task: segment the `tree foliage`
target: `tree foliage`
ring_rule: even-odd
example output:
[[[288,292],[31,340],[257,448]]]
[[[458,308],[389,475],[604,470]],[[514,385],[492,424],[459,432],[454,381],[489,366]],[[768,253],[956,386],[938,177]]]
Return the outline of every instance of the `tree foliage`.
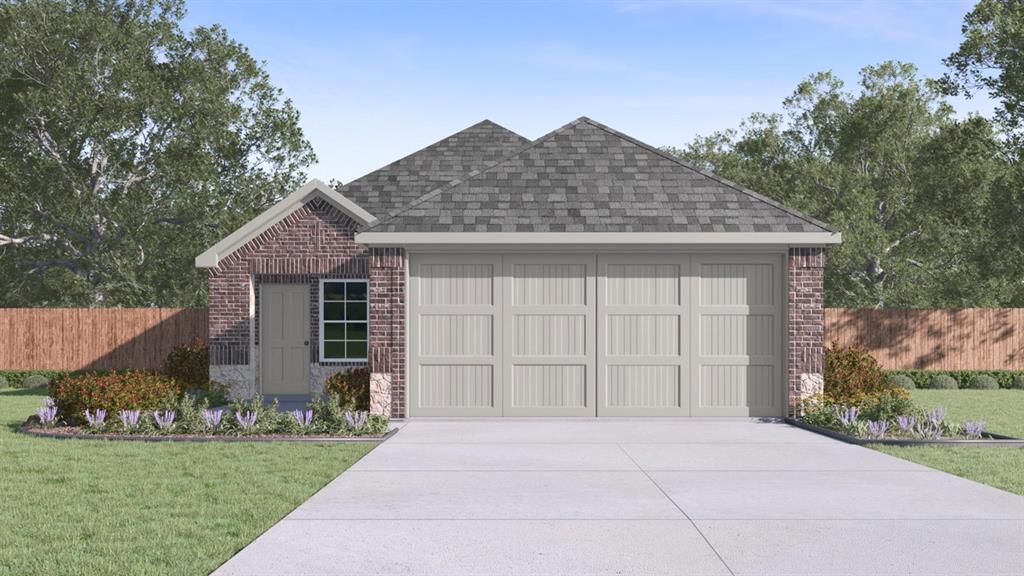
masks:
[[[982,0],[965,17],[962,29],[963,39],[958,49],[945,60],[951,71],[942,79],[946,93],[971,95],[983,90],[998,103],[995,120],[1005,135],[1006,154],[1012,161],[1011,171],[998,181],[994,192],[997,209],[993,252],[998,254],[1003,269],[1018,276],[1013,305],[1024,305],[1024,188],[1024,168],[1021,151],[1024,144],[1024,3],[1019,0]]]
[[[1005,199],[1000,196],[999,184],[1006,176],[1009,164],[995,129],[989,121],[976,115],[958,121],[933,82],[919,77],[913,65],[894,61],[862,69],[858,88],[852,92],[831,72],[813,74],[785,100],[782,114],[754,114],[737,128],[697,139],[684,148],[670,151],[829,223],[843,232],[843,244],[829,249],[826,273],[826,302],[828,306],[867,307],[954,307],[1004,304],[1019,300],[1020,270],[1007,270],[992,249]]]
[[[193,268],[193,257],[299,184],[314,156],[299,127],[297,111],[271,83],[262,65],[218,26],[181,30],[184,9],[182,0],[19,0],[0,5],[0,306],[70,305],[130,306],[202,304],[205,300],[205,277]]]

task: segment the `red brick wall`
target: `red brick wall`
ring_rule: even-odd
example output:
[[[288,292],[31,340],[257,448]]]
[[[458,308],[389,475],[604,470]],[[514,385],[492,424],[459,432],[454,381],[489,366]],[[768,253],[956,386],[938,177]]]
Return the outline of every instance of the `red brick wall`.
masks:
[[[319,277],[364,278],[369,277],[367,248],[354,242],[357,223],[322,199],[315,198],[227,257],[209,273],[209,331],[210,361],[212,365],[249,364],[250,329],[249,316],[251,283],[258,292],[258,282],[284,278],[301,279],[301,283],[315,283]],[[311,323],[316,320],[311,310]]]
[[[406,351],[405,346],[406,330],[405,307],[405,254],[402,248],[372,248],[369,258],[370,280],[370,372],[391,374],[391,417],[405,417],[405,396],[404,392]]]
[[[825,257],[823,248],[790,248],[788,259],[788,336],[789,342],[788,363],[788,380],[790,404],[790,413],[794,412],[795,404],[806,391],[801,376],[805,374],[822,374],[824,349],[824,314],[823,281]]]

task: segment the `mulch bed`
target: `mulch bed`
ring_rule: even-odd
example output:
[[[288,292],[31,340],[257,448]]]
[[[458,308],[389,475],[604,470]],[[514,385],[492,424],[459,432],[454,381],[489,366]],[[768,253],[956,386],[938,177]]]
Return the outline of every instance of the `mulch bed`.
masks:
[[[397,428],[392,429],[383,435],[375,436],[300,435],[284,434],[265,434],[245,436],[194,434],[170,434],[166,435],[146,434],[90,433],[78,427],[64,426],[45,428],[40,426],[32,418],[19,428],[18,432],[32,436],[65,439],[158,442],[286,442],[326,443],[381,442],[385,441],[397,432]]]
[[[851,436],[831,429],[811,425],[797,419],[786,418],[785,422],[796,427],[848,443],[858,445],[868,445],[872,444],[905,446],[928,445],[973,446],[1024,448],[1024,439],[990,433],[982,433],[983,438],[978,440],[942,438],[936,439],[889,438],[879,439],[869,439]]]

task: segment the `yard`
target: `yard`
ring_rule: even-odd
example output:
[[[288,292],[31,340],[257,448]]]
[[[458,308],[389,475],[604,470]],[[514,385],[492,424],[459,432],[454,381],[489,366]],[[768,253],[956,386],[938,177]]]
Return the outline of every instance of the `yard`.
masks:
[[[21,436],[14,431],[42,402],[44,390],[1,390],[0,399],[0,489],[5,507],[0,522],[4,543],[0,548],[0,574],[207,574],[368,452],[374,444],[222,443],[157,443],[43,439]]]
[[[927,446],[912,447],[876,446],[877,450],[1015,493],[1024,495],[1024,449],[989,447],[961,447]],[[913,399],[923,407],[932,408],[940,405],[947,409],[951,420],[981,420],[986,422],[986,431],[1024,438],[1024,390],[914,390]]]

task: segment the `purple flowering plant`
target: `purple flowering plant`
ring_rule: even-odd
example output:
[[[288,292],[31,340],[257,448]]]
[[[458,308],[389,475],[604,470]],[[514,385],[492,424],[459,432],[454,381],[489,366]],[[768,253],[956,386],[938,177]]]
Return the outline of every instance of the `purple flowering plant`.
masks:
[[[868,434],[873,439],[879,439],[885,436],[886,432],[888,431],[889,423],[885,420],[874,421],[870,419],[867,423]]]
[[[102,409],[97,409],[93,412],[87,409],[85,412],[85,416],[88,423],[89,427],[94,429],[101,428],[104,424],[106,416],[106,411]]]
[[[135,430],[138,426],[140,416],[141,412],[138,410],[120,410],[118,415],[124,429],[129,432]]]
[[[47,426],[53,426],[56,422],[58,410],[51,398],[48,397],[44,399],[44,405],[37,409],[37,415],[42,425]]]
[[[965,436],[970,439],[981,439],[985,427],[985,423],[981,421],[967,421],[963,423],[963,431]]]
[[[243,431],[249,431],[255,427],[258,414],[256,411],[246,411],[244,412],[236,410],[235,415],[236,421]]]
[[[163,411],[153,411],[153,418],[156,424],[161,431],[167,431],[172,428],[176,415],[175,410],[167,410]]]
[[[313,410],[309,409],[305,410],[306,411],[296,409],[290,412],[301,430],[306,431],[311,426],[313,419]]]
[[[855,425],[858,416],[859,410],[857,407],[837,407],[835,408],[837,417],[844,427],[849,427]]]
[[[223,415],[223,409],[204,409],[202,412],[202,418],[206,428],[211,430],[215,429],[220,425]]]
[[[360,431],[366,424],[368,416],[368,412],[364,411],[358,411],[354,412],[350,411],[345,411],[344,416],[345,420],[349,427],[356,431]]]
[[[911,434],[917,423],[917,418],[913,415],[897,415],[897,425],[901,433]]]

